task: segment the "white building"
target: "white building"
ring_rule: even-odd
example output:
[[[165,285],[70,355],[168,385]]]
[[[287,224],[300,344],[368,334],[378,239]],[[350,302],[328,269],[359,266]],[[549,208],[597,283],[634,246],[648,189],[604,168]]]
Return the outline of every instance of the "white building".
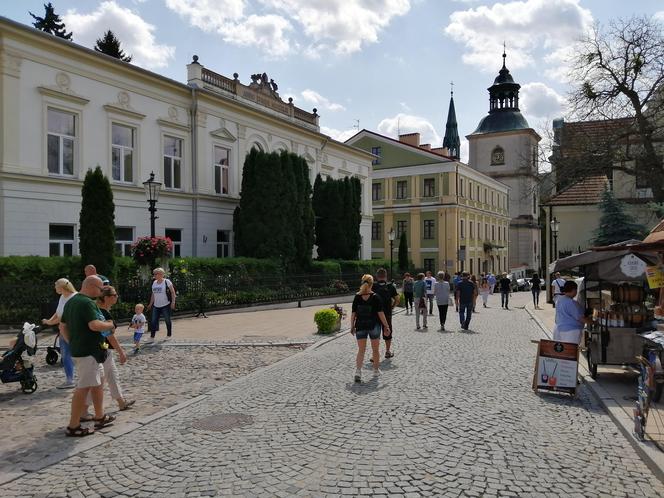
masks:
[[[483,118],[474,132],[467,136],[469,143],[469,166],[509,186],[509,214],[510,218],[509,241],[509,268],[525,267],[537,271],[541,268],[539,243],[540,239],[537,170],[537,147],[541,138],[529,125],[519,110],[519,84],[515,83],[505,64],[505,54],[503,54],[503,66],[493,84],[488,90],[490,94],[490,107],[488,115]]]
[[[187,66],[188,80],[186,85],[1,17],[0,21],[0,255],[53,255],[78,254],[77,238],[82,184],[86,171],[99,165],[111,181],[115,202],[116,242],[126,255],[133,239],[149,234],[149,216],[143,185],[152,170],[163,185],[158,204],[156,235],[167,235],[174,239],[176,255],[232,256],[232,214],[238,202],[244,157],[253,146],[268,152],[286,150],[304,156],[310,167],[312,183],[318,173],[332,177],[357,176],[363,184],[362,258],[371,258],[371,201],[369,176],[373,155],[334,140],[319,132],[319,116],[280,100],[274,83],[264,75],[253,75],[249,86],[208,70],[195,60]]]

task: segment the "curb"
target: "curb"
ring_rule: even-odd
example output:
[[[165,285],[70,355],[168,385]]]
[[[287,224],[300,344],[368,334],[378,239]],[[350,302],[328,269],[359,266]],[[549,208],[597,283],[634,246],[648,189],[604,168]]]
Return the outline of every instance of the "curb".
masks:
[[[651,441],[641,441],[636,438],[633,432],[633,420],[628,416],[620,405],[596,380],[591,377],[586,365],[579,362],[579,373],[583,382],[596,400],[604,409],[617,427],[646,465],[661,482],[664,482],[664,453]],[[544,323],[526,307],[525,310],[528,314],[536,323],[548,339],[552,338],[551,333]]]

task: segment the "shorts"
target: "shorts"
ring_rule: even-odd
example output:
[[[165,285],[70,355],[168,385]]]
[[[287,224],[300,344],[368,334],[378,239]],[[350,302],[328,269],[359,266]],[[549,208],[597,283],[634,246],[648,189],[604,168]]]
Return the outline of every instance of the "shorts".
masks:
[[[133,336],[133,340],[136,344],[136,342],[140,342],[140,341],[142,337],[143,333],[142,331],[140,332],[135,332]]]
[[[380,339],[382,325],[378,324],[371,330],[356,330],[355,335],[357,340],[367,339],[368,336],[371,340]]]
[[[103,364],[98,363],[96,359],[92,356],[86,356],[84,357],[73,357],[77,374],[78,376],[77,388],[83,388],[96,387],[102,385],[103,371]]]

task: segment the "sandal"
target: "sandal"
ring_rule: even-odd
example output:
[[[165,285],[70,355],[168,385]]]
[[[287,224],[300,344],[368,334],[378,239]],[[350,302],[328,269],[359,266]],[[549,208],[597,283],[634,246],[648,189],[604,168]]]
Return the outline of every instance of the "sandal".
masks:
[[[112,424],[115,420],[116,418],[117,417],[106,414],[100,419],[94,419],[94,425],[95,429],[100,429]]]
[[[94,431],[88,428],[84,428],[80,425],[74,428],[66,427],[66,437],[83,437],[88,436],[94,434]]]
[[[135,400],[131,400],[129,401],[125,401],[122,407],[119,408],[119,411],[124,411],[129,409],[135,404]]]

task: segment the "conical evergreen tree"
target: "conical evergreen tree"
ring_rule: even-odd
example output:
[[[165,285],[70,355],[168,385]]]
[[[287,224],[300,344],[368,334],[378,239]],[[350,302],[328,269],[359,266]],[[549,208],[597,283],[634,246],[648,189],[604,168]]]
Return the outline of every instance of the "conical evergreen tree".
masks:
[[[82,198],[79,222],[79,245],[82,265],[94,264],[100,274],[111,276],[114,274],[114,259],[115,237],[114,208],[113,195],[110,184],[99,166],[93,170],[88,170],[82,188]]]
[[[121,48],[121,43],[110,29],[105,32],[103,37],[97,40],[94,50],[116,58],[126,62],[131,62],[132,56],[126,54]]]
[[[601,214],[600,223],[598,228],[595,232],[595,237],[593,244],[597,246],[603,246],[625,241],[631,239],[642,239],[646,231],[645,227],[637,223],[632,216],[626,212],[624,203],[617,199],[612,191],[608,189],[604,191],[599,207]]]
[[[403,271],[407,270],[408,266],[408,250],[407,237],[405,231],[401,235],[399,244],[398,253],[398,266],[399,270]]]
[[[30,12],[29,13],[35,21],[33,24],[34,27],[45,32],[64,39],[72,41],[72,32],[67,33],[65,25],[59,15],[55,14],[53,5],[50,1],[48,4],[44,4],[45,13],[44,17],[40,17]]]

